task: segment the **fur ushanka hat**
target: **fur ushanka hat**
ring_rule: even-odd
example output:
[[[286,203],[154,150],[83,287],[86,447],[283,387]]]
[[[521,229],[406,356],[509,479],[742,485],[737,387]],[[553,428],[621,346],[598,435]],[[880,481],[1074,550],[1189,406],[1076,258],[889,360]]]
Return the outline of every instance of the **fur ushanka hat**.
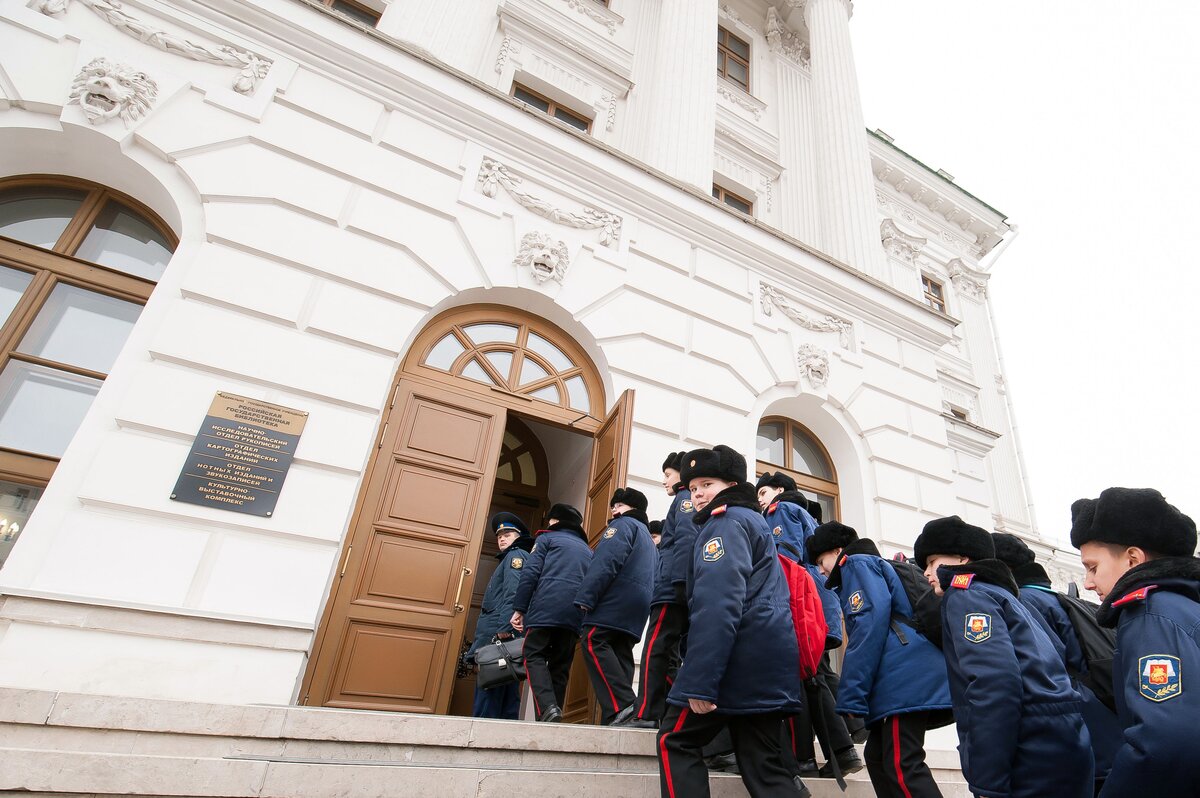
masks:
[[[756,491],[764,487],[780,488],[786,491],[793,491],[797,490],[796,482],[790,476],[778,471],[773,473],[769,472],[763,473],[759,478],[755,487]]]
[[[668,455],[663,462],[661,470],[665,472],[669,468],[677,471],[681,471],[683,458],[686,453],[681,451],[679,452],[673,452]]]
[[[561,524],[569,525],[573,527],[580,528],[583,520],[581,513],[574,507],[568,504],[562,503],[554,503],[546,513],[546,521],[548,525],[551,520],[557,521]]]
[[[991,533],[995,551],[995,557],[1003,562],[1012,569],[1034,562],[1035,554],[1024,541],[1014,535],[1006,533]]]
[[[651,520],[648,526],[649,531],[651,535],[661,535],[662,533],[663,520]]]
[[[921,568],[925,568],[928,557],[935,554],[943,554],[964,556],[972,560],[991,559],[996,556],[992,536],[982,528],[968,524],[957,515],[936,519],[927,523],[914,543],[914,559]]]
[[[709,477],[732,483],[746,483],[747,462],[744,456],[726,445],[718,445],[710,449],[696,449],[685,454],[682,459],[681,479],[684,484],[688,484],[694,479],[700,477]]]
[[[807,553],[810,561],[815,563],[820,556],[835,549],[844,548],[851,543],[859,539],[855,529],[835,521],[831,521],[817,526],[813,533],[806,542]]]
[[[1197,545],[1197,527],[1193,520],[1168,503],[1159,491],[1152,489],[1135,489],[1111,487],[1102,491],[1098,499],[1081,499],[1072,504],[1071,544],[1077,548],[1088,542],[1096,542],[1139,547],[1146,551],[1163,556],[1193,556]]]
[[[617,503],[623,503],[638,511],[645,512],[648,507],[648,500],[644,493],[635,489],[626,487],[627,488],[618,488],[613,494],[609,504],[610,508]]]

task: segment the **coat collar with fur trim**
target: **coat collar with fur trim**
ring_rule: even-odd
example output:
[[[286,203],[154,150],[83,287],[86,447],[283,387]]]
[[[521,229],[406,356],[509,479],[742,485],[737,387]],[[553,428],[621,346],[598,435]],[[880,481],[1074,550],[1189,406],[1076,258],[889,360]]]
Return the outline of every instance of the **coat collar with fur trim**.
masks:
[[[568,521],[560,521],[552,527],[538,531],[534,537],[537,537],[548,532],[569,532],[574,534],[584,542],[588,544],[588,537],[581,526],[572,523]]]
[[[714,510],[721,506],[744,507],[757,513],[761,512],[753,485],[749,483],[737,483],[718,493],[704,509],[697,512],[693,519],[693,523],[701,525],[708,521]]]
[[[1153,586],[1155,590],[1164,590],[1178,593],[1200,604],[1200,559],[1193,557],[1163,557],[1142,564],[1131,569],[1120,578],[1106,597],[1097,613],[1097,620],[1102,626],[1116,627],[1121,611],[1128,605],[1114,604],[1140,588]]]
[[[844,547],[826,581],[826,588],[831,589],[839,588],[842,582],[841,577],[841,567],[846,557],[859,554],[880,557],[880,553],[874,541],[868,538],[858,538]]]
[[[1019,590],[1010,568],[998,559],[981,559],[958,565],[938,567],[937,575],[943,590],[948,590],[953,577],[959,574],[974,574],[977,581],[994,585],[1003,588],[1015,596],[1019,596]]]
[[[1041,564],[1033,562],[1017,566],[1012,569],[1013,577],[1019,587],[1029,586],[1052,587],[1052,582],[1044,568]]]
[[[643,511],[635,509],[632,509],[623,513],[619,517],[627,517],[635,519],[647,526],[649,525],[649,520],[647,514]]]

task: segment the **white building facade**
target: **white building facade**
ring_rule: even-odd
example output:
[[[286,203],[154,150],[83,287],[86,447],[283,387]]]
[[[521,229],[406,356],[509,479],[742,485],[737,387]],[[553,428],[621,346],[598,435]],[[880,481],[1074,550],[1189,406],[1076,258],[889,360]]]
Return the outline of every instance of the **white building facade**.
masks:
[[[492,561],[483,522],[497,507],[525,513],[534,524],[549,500],[577,503],[598,533],[611,488],[625,482],[652,496],[651,518],[667,510],[658,468],[667,452],[725,443],[796,476],[826,511],[893,551],[907,551],[925,521],[948,514],[1026,538],[1064,585],[1075,566],[1037,534],[986,287],[1011,228],[1002,214],[864,127],[851,48],[849,0],[362,0],[363,5],[311,0],[0,0],[0,263],[14,288],[0,386],[0,440],[10,548],[0,570],[0,686],[216,702],[326,705],[439,713],[460,712],[466,692],[454,670]],[[173,500],[173,488],[218,392],[300,410],[307,420],[272,513],[264,516]],[[113,199],[144,220],[142,232],[52,204],[70,193]],[[126,235],[125,258],[86,254],[92,228]],[[123,301],[117,311],[93,297],[54,310],[59,285]],[[95,368],[71,359],[98,340],[112,352]],[[61,216],[65,230],[36,240],[36,223]],[[148,274],[148,240],[171,255]],[[29,345],[42,331],[61,354]],[[586,687],[579,680],[575,712],[586,714]]]

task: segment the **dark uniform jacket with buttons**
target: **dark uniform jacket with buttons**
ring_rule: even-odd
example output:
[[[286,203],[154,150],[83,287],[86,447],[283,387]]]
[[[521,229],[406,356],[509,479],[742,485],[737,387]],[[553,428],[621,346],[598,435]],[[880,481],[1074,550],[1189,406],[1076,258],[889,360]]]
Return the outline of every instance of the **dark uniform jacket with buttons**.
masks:
[[[848,641],[841,670],[836,709],[838,713],[862,717],[868,725],[893,715],[919,711],[939,713],[931,726],[947,723],[951,702],[944,659],[940,651],[919,633],[911,620],[913,612],[902,582],[890,563],[882,559],[872,540],[859,539],[846,546],[826,583],[836,588],[845,618]]]
[[[599,539],[589,566],[573,601],[579,608],[588,608],[583,619],[584,625],[616,630],[640,639],[649,614],[653,578],[657,561],[656,549],[642,513],[635,510],[611,520]]]
[[[1019,587],[1019,599],[1033,615],[1043,620],[1057,651],[1071,673],[1081,674],[1087,672],[1087,664],[1075,629],[1052,587],[1050,579],[1040,564],[1030,563],[1013,568],[1014,579]],[[1075,686],[1082,699],[1081,711],[1091,738],[1095,764],[1095,778],[1100,779],[1107,775],[1121,740],[1121,727],[1115,714],[1097,698],[1089,688],[1076,680]]]
[[[816,585],[827,627],[826,649],[838,648],[842,642],[842,615],[837,595],[825,586],[825,578],[815,564],[808,561],[806,544],[818,524],[805,508],[806,498],[797,491],[786,491],[777,496],[775,501],[769,505],[764,514],[777,546],[778,553],[801,564],[809,573]]]
[[[560,521],[555,527],[537,533],[533,550],[522,569],[523,573],[513,600],[513,610],[524,614],[525,629],[544,627],[564,628],[579,633],[583,613],[573,603],[592,556],[592,551],[581,528]]]
[[[1001,561],[988,559],[937,569],[945,594],[942,602],[943,646],[960,745],[959,750],[963,773],[974,795],[995,798],[1089,798],[1094,794],[1093,761],[1089,737],[1080,712],[1080,699],[1043,624],[1022,605],[1010,571]]]
[[[663,521],[651,604],[678,603],[683,596],[688,574],[688,563],[695,540],[696,530],[693,521],[695,510],[689,491],[681,483],[676,485],[673,501]]]
[[[1116,584],[1097,613],[1100,624],[1118,629],[1113,665],[1116,707],[1125,734],[1100,798],[1123,796],[1200,796],[1200,700],[1200,560],[1188,557],[1169,557],[1151,561],[1131,569]]]
[[[802,709],[798,645],[791,615],[788,589],[771,534],[755,500],[753,485],[742,483],[722,491],[695,517],[699,532],[692,556],[692,577],[688,585],[690,623],[687,653],[667,700],[672,704],[686,706],[690,698],[716,703],[718,713],[745,714],[773,712],[796,713]]]
[[[466,656],[471,656],[482,646],[489,644],[496,634],[515,634],[510,622],[513,611],[513,600],[533,543],[532,538],[526,535],[513,542],[507,550],[496,555],[499,562],[489,582],[483,598],[480,615],[477,622],[475,638]]]

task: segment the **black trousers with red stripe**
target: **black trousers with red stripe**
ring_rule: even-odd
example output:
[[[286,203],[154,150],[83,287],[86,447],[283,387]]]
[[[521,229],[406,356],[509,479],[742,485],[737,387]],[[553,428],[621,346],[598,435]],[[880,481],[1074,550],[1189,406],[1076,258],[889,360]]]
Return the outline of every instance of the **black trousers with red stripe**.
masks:
[[[864,751],[865,764],[876,795],[882,798],[941,798],[942,794],[937,786],[925,761],[924,739],[930,718],[928,712],[913,712],[888,717],[872,725]]]
[[[835,712],[836,698],[837,674],[833,671],[828,651],[822,655],[817,673],[812,681],[816,691],[816,701],[806,700],[803,711],[798,715],[788,719],[787,728],[793,752],[798,762],[815,759],[814,734],[819,741],[826,762],[836,753],[842,753],[853,745],[845,720]],[[820,712],[829,740],[820,733],[821,724],[812,717],[813,711]]]
[[[657,736],[661,794],[662,798],[706,798],[710,795],[708,782],[709,774],[701,753],[702,748],[724,728],[729,729],[735,755],[744,785],[752,798],[776,798],[800,795],[800,791],[784,761],[781,740],[781,726],[784,716],[780,713],[730,715],[713,712],[701,715],[673,704],[668,706]]]
[[[561,709],[563,704],[578,635],[572,630],[554,627],[540,627],[527,630],[523,647],[527,676],[535,706],[535,711],[539,720],[553,705]]]
[[[635,637],[621,631],[584,625],[582,646],[584,658],[595,695],[602,712],[601,721],[602,725],[609,725],[616,714],[633,703],[635,696],[632,686],[634,665],[633,648],[637,641]]]
[[[666,698],[680,659],[681,642],[686,635],[688,624],[688,609],[686,605],[671,603],[652,605],[646,640],[641,657],[636,716],[641,719],[659,721],[666,711]]]

